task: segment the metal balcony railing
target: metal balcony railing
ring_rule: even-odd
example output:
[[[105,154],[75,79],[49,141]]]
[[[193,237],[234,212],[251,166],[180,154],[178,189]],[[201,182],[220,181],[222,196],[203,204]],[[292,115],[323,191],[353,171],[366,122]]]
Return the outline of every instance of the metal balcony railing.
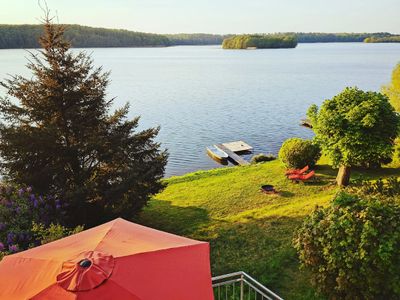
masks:
[[[214,299],[217,300],[284,300],[250,276],[243,272],[236,272],[229,274],[213,277],[212,281],[214,293]]]

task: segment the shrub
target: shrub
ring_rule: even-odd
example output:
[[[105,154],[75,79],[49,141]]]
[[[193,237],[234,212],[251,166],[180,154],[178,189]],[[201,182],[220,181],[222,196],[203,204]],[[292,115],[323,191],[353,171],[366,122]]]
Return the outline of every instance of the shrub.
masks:
[[[321,155],[319,146],[315,144],[309,140],[305,140],[298,138],[290,138],[284,142],[279,152],[279,157],[282,162],[289,168],[302,168],[307,165],[313,168]]]
[[[276,159],[277,158],[273,155],[271,154],[267,154],[259,153],[261,154],[254,155],[251,160],[251,163],[255,163],[266,162],[271,161]]]
[[[340,192],[328,208],[316,208],[312,214],[308,216],[296,233],[294,239],[294,245],[298,252],[302,266],[310,269],[313,283],[318,290],[332,299],[400,299],[400,208],[397,203],[377,197],[372,198],[364,196],[361,198],[357,196]]]
[[[9,185],[2,185],[0,188],[0,258],[5,255],[27,249],[69,234],[82,229],[79,227],[72,231],[60,225],[65,216],[65,206],[60,199],[55,198],[51,196],[46,197],[37,195],[32,192],[32,188],[28,187],[26,188]]]
[[[394,144],[394,151],[392,159],[392,162],[395,167],[398,167],[400,164],[400,138],[396,138]]]
[[[62,238],[82,231],[83,230],[83,226],[78,226],[72,230],[65,227],[59,224],[54,224],[52,223],[47,227],[42,224],[36,224],[34,221],[32,224],[32,233],[36,240],[40,241],[41,244],[45,244]]]
[[[385,180],[381,179],[381,178],[375,181],[371,181],[363,180],[358,184],[347,188],[347,190],[354,194],[363,195],[382,195],[388,197],[396,197],[400,195],[400,179],[396,177],[390,177]]]

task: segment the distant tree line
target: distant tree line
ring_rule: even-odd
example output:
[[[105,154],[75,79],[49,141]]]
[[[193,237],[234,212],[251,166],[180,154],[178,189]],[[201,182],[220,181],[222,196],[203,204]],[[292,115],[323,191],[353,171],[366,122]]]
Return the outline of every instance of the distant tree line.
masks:
[[[400,43],[400,35],[394,35],[390,36],[382,37],[377,37],[375,36],[369,37],[364,40],[364,42],[369,43]]]
[[[269,35],[239,35],[224,39],[222,46],[225,49],[238,49],[257,48],[261,49],[270,48],[293,48],[297,46],[297,41],[295,35],[290,35],[273,34]]]
[[[171,45],[169,38],[164,35],[135,32],[126,30],[98,28],[76,25],[66,25],[65,36],[66,40],[70,41],[73,46],[78,48],[93,47],[158,47]],[[39,48],[39,38],[43,33],[43,25],[0,25],[0,48],[4,49],[9,48]]]
[[[378,33],[317,33],[319,32],[313,33],[308,33],[301,32],[297,33],[290,33],[296,36],[299,43],[320,43],[341,42],[339,43],[348,42],[363,42],[367,38],[373,36],[381,38],[381,37],[385,37],[394,36],[391,34],[386,32]]]
[[[221,45],[224,39],[233,36],[231,35],[226,35],[208,34],[204,34],[200,33],[198,34],[194,33],[196,34],[167,34],[166,36],[169,38],[171,45]]]
[[[179,45],[221,45],[223,40],[236,35],[201,34],[203,33],[187,34],[183,33],[179,34],[155,34],[116,29],[95,28],[86,26],[74,25],[66,25],[65,38],[71,42],[73,47],[81,48],[88,47],[161,47]],[[380,33],[293,33],[286,33],[272,34],[272,36],[291,36],[296,38],[298,43],[342,42],[399,42],[400,36],[384,32]],[[0,25],[0,49],[17,48],[39,48],[38,38],[43,34],[43,27],[40,25]],[[277,44],[277,40],[273,43]]]

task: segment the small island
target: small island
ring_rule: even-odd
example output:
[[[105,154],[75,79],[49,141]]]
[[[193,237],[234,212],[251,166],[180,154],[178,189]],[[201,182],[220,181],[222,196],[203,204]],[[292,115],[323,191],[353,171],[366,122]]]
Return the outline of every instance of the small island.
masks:
[[[269,35],[238,35],[228,38],[224,39],[222,45],[223,49],[265,49],[288,48],[295,48],[297,45],[297,38],[293,35],[285,35],[271,34]]]

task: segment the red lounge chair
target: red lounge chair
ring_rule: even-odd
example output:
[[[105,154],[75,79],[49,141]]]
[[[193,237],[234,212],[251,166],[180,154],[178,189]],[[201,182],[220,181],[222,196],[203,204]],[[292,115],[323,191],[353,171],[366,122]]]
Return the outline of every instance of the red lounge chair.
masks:
[[[288,170],[285,174],[286,176],[293,175],[301,175],[305,173],[305,172],[309,170],[309,166],[307,165],[302,169],[294,169]]]
[[[300,181],[307,181],[315,176],[315,171],[312,171],[307,174],[301,174],[289,175],[289,177],[287,177],[293,181],[299,182]]]

